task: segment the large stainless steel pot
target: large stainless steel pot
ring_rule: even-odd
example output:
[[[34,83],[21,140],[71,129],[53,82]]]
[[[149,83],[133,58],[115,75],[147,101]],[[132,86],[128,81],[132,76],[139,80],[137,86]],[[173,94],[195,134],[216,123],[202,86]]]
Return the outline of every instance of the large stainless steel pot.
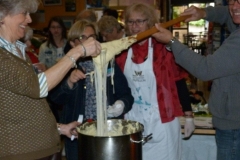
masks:
[[[84,133],[90,125],[96,126],[96,122],[85,123],[78,128],[79,153],[79,159],[82,160],[142,160],[142,144],[150,137],[143,137],[142,132],[144,128],[142,124],[134,121],[122,120],[108,120],[107,122],[108,126],[108,130],[110,130],[118,128],[119,123],[124,127],[121,130],[121,135],[115,136],[98,136],[88,135]],[[129,125],[135,128],[132,130],[130,134],[126,132]]]

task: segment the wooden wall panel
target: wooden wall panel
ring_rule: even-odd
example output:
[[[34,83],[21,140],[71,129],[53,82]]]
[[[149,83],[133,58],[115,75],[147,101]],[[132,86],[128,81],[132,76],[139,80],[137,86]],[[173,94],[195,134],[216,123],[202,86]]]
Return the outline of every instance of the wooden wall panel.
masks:
[[[85,9],[86,5],[86,1],[84,0],[75,0],[76,6],[76,11],[74,12],[66,12],[65,9],[65,1],[67,0],[62,0],[62,4],[60,5],[44,6],[42,3],[39,7],[39,11],[44,12],[40,14],[44,16],[43,21],[41,19],[41,21],[37,19],[33,19],[33,22],[29,26],[35,29],[40,29],[40,30],[47,26],[50,19],[54,16],[69,17],[74,17],[81,11]],[[32,17],[35,18],[37,17],[33,15]]]

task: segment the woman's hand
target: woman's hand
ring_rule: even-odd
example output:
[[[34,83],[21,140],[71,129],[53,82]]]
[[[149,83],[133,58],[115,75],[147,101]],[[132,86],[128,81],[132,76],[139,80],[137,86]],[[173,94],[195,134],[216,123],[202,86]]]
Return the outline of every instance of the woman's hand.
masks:
[[[155,23],[156,28],[160,31],[152,35],[155,39],[156,38],[157,41],[165,44],[169,43],[172,38],[173,38],[172,33],[168,30],[162,27],[160,26],[162,25],[156,24]]]
[[[86,52],[86,56],[96,56],[100,54],[101,52],[102,47],[101,47],[100,43],[93,38],[94,37],[90,37],[85,41],[83,43],[84,48],[85,46]],[[95,48],[91,46],[95,46],[97,48]]]
[[[85,54],[84,52],[86,52],[86,55],[87,56],[96,56],[100,54],[101,52],[101,48],[102,50],[100,43],[93,38],[91,37],[88,38],[88,39],[81,44],[77,45],[74,45],[74,44],[71,40],[70,44],[73,48],[69,51],[67,55],[71,56],[73,54],[77,52],[80,52],[81,53],[81,57],[85,56],[84,54]],[[78,56],[77,60],[79,58]]]
[[[38,70],[38,74],[39,73],[46,71],[46,66],[44,64],[40,63],[34,63],[33,66]]]
[[[78,134],[76,130],[76,127],[81,124],[82,123],[80,123],[76,121],[75,121],[73,122],[72,122],[68,124],[61,124],[60,129],[60,133],[63,135],[68,136],[66,137],[71,138],[71,137],[73,134],[76,138],[78,135]]]
[[[206,17],[206,11],[204,9],[198,8],[194,6],[192,6],[184,10],[184,12],[179,15],[182,16],[191,15],[191,17],[186,19],[185,22],[194,21],[196,21]]]
[[[85,54],[86,52],[86,56],[95,56],[101,53],[101,46],[99,42],[94,39],[94,38],[91,37],[82,44],[76,46],[69,51],[65,56],[58,61],[58,63],[53,66],[45,71],[45,75],[46,75],[48,91],[49,91],[52,89],[60,82],[70,69],[71,68],[76,67],[77,60],[82,56],[82,58]],[[74,42],[70,42],[71,44]]]
[[[75,83],[82,79],[86,78],[85,74],[80,70],[78,69],[74,69],[71,73],[70,77],[69,77],[67,82],[70,88],[72,88],[74,84]]]

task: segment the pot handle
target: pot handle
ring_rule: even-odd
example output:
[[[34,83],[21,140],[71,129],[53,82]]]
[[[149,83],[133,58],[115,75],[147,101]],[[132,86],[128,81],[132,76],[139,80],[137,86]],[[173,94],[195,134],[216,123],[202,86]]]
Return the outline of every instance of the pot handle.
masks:
[[[151,139],[152,139],[152,133],[146,136],[142,136],[144,137],[139,141],[136,141],[131,138],[130,139],[131,142],[136,143],[143,143],[143,145]]]

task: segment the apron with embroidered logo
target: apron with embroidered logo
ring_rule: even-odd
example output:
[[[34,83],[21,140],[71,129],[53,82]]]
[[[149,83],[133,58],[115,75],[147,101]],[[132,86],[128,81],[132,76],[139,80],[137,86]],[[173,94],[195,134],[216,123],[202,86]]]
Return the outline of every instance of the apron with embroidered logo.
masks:
[[[143,160],[176,160],[180,159],[181,153],[180,147],[181,143],[180,135],[180,127],[178,119],[176,117],[173,121],[166,123],[162,123],[161,121],[158,104],[157,97],[156,79],[153,70],[153,49],[151,41],[150,37],[148,47],[148,57],[143,63],[139,64],[133,63],[131,59],[132,55],[132,47],[128,51],[127,59],[125,64],[124,73],[128,81],[128,84],[131,89],[132,94],[134,98],[134,103],[131,110],[125,115],[125,119],[137,121],[144,125],[144,130],[143,134],[144,136],[148,135],[152,133],[152,139],[143,145]]]

